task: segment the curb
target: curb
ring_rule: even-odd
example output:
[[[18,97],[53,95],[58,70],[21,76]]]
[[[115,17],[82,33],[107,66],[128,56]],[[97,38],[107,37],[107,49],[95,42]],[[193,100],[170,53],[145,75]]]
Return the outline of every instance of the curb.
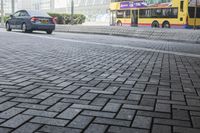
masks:
[[[182,29],[160,29],[142,28],[122,27],[102,26],[57,26],[56,31],[59,32],[75,33],[92,34],[109,35],[116,36],[131,37],[147,39],[154,40],[159,40],[176,42],[189,43],[200,44],[200,30],[196,30]]]

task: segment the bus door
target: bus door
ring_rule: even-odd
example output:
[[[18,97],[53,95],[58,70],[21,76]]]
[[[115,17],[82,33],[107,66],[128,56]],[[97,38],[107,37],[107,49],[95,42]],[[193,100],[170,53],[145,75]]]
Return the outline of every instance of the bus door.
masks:
[[[138,10],[132,10],[132,15],[131,20],[132,26],[133,26],[137,27],[138,25]]]
[[[111,17],[110,24],[112,26],[114,26],[116,22],[116,11],[111,11],[111,15],[110,19]]]

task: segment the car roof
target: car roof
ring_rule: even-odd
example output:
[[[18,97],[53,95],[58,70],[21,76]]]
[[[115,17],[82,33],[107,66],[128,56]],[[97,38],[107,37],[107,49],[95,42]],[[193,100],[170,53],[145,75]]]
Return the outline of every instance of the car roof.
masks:
[[[31,10],[19,10],[21,11],[25,11],[32,17],[50,17],[47,13],[43,11]]]

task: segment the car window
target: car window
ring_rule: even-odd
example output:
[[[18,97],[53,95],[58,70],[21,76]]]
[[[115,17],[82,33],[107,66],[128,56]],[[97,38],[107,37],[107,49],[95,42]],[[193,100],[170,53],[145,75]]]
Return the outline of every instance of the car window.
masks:
[[[20,12],[16,12],[13,16],[15,17],[19,17],[20,16]]]
[[[21,13],[20,11],[20,16],[28,16],[28,13],[24,11],[22,11]]]
[[[28,10],[28,14],[33,17],[33,16],[38,17],[50,17],[46,12],[42,11],[34,11]]]

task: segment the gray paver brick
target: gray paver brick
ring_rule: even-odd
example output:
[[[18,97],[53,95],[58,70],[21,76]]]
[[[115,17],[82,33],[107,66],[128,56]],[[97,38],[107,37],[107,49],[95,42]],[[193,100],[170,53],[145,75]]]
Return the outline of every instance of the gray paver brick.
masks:
[[[80,114],[91,116],[95,116],[109,118],[114,118],[115,114],[115,113],[108,112],[98,111],[85,110]]]
[[[50,93],[44,92],[42,93],[41,93],[33,97],[33,98],[40,99],[45,99],[53,94],[54,93]]]
[[[52,118],[38,117],[34,117],[36,118],[33,118],[30,122],[42,124],[52,125],[59,126],[64,126],[70,121],[66,120]]]
[[[178,126],[191,127],[191,125],[190,121],[186,121],[178,120],[167,119],[155,118],[154,121],[154,123],[159,124],[165,124],[167,125]]]
[[[0,99],[0,103],[3,103],[4,102],[12,98],[10,97],[1,96]],[[1,107],[1,104],[0,105]]]
[[[8,133],[13,129],[7,128],[0,127],[0,133]]]
[[[12,107],[14,108],[11,108],[1,113],[0,114],[0,118],[8,119],[20,113],[26,109],[18,108]]]
[[[137,116],[134,118],[133,124],[132,122],[132,127],[141,128],[150,129],[151,125],[152,119],[151,117]]]
[[[107,103],[105,107],[104,106],[103,111],[114,112],[118,112],[119,108],[120,108],[121,104],[115,103],[109,103],[111,102]]]
[[[63,82],[59,84],[56,86],[66,87],[72,84],[71,82]]]
[[[109,99],[103,98],[96,98],[92,101],[91,105],[101,106],[105,105],[108,100]]]
[[[60,101],[62,102],[70,103],[77,104],[89,104],[91,102],[88,100],[84,100],[76,99],[72,99],[68,98],[68,99],[65,98]]]
[[[0,111],[2,111],[7,110],[7,109],[12,107],[16,105],[18,103],[16,102],[12,102],[6,101],[8,102],[5,102],[1,104],[0,105]]]
[[[57,116],[57,118],[68,119],[72,119],[76,116],[81,112],[81,109],[79,109],[67,108],[67,109]]]
[[[0,125],[0,126],[5,127],[16,128],[21,125],[28,120],[32,118],[32,116],[24,115],[20,114],[12,118]]]
[[[200,131],[200,129],[195,128],[191,128],[183,127],[174,126],[173,130],[174,128],[174,132],[179,133],[199,133]]]
[[[138,100],[138,102],[141,98],[141,95],[137,94],[130,94],[127,99],[130,100]]]
[[[71,105],[68,103],[58,102],[60,103],[57,103],[47,110],[49,111],[60,112],[64,110]]]
[[[32,123],[25,123],[25,124],[13,131],[12,133],[32,133],[34,132],[39,128],[43,125]]]
[[[29,109],[26,111],[22,113],[24,114],[36,116],[40,116],[49,117],[53,117],[57,115],[57,113],[53,112],[45,111],[37,110]]]
[[[51,133],[79,133],[82,131],[78,129],[76,129],[63,127],[51,126],[46,125],[39,130],[39,131]]]
[[[113,119],[103,118],[99,118],[97,117],[94,121],[94,123],[105,124],[112,125],[123,126],[127,126],[127,128],[130,124],[130,121],[121,120]]]
[[[116,117],[117,118],[119,119],[132,120],[134,116],[136,111],[134,110],[125,109],[121,109]]]
[[[159,112],[163,112],[170,113],[171,112],[171,108],[169,104],[163,104],[157,103],[156,106],[155,110]]]
[[[78,116],[70,123],[69,123],[68,127],[78,128],[83,129],[92,121],[93,117],[88,116],[84,116],[80,115]]]
[[[72,98],[76,99],[80,97],[79,95],[65,94],[55,94],[52,96],[60,98]]]
[[[173,119],[184,120],[190,120],[188,111],[182,110],[177,110],[175,108],[172,112],[173,115]]]
[[[153,109],[153,107],[149,106],[133,105],[127,104],[125,104],[124,103],[123,108],[132,109],[145,110],[147,110],[152,111]]]
[[[193,125],[195,128],[200,128],[200,117],[191,117]]]
[[[121,132],[126,133],[149,133],[149,131],[144,129],[129,128],[125,127],[113,126],[111,126],[108,131],[108,132],[113,133],[123,133]]]
[[[152,132],[153,133],[171,133],[171,126],[165,125],[153,125]]]
[[[98,94],[91,93],[87,93],[83,95],[80,99],[87,100],[93,100],[97,95]]]
[[[41,104],[48,105],[52,105],[58,102],[61,98],[55,97],[50,97],[45,100],[41,102]]]
[[[106,125],[94,124],[90,124],[88,128],[83,132],[86,133],[104,133],[106,130],[108,126]]]
[[[92,110],[100,110],[102,108],[99,106],[88,105],[78,104],[74,104],[70,107],[73,108],[85,109]]]
[[[15,98],[10,101],[25,103],[39,103],[41,101],[37,99],[25,98]]]
[[[16,106],[18,107],[31,109],[44,110],[49,107],[49,106],[37,104],[36,104],[23,103],[19,104]]]
[[[143,111],[139,110],[137,113],[137,115],[147,116],[159,118],[171,118],[171,114],[169,113],[161,113],[157,112]]]

